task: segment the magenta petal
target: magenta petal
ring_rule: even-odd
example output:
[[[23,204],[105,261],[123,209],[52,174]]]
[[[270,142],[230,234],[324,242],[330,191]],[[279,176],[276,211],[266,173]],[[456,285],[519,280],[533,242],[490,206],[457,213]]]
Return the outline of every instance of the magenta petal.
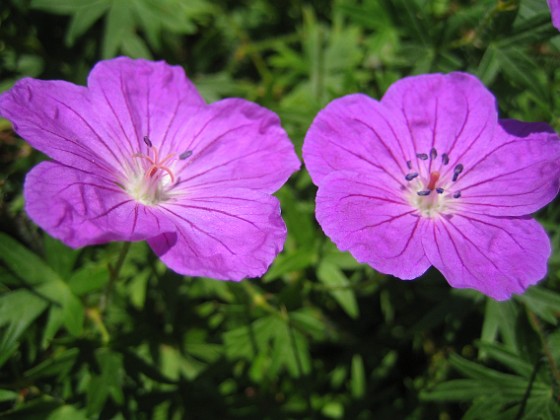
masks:
[[[408,137],[401,139],[402,143],[412,141],[411,147],[417,152],[429,154],[432,149],[436,149],[440,157],[444,153],[450,157],[449,169],[459,162],[467,166],[471,160],[476,158],[476,153],[472,156],[468,153],[476,150],[478,154],[489,147],[493,137],[493,132],[497,124],[497,110],[495,98],[475,76],[456,72],[445,75],[441,74],[433,74],[409,77],[399,80],[390,87],[382,99],[382,104],[392,109],[392,112],[401,114],[410,133]]]
[[[44,81],[26,78],[17,82],[13,88],[0,96],[0,116],[7,118],[13,123],[14,130],[22,137],[26,139],[30,145],[58,161],[68,165],[91,171],[106,171],[110,168],[104,160],[95,159],[96,156],[106,156],[110,159],[114,158],[112,149],[96,131],[94,114],[85,88],[61,81]]]
[[[546,276],[547,270],[547,260],[551,252],[550,242],[544,229],[534,220],[521,218],[498,218],[481,215],[469,216],[458,214],[448,220],[441,219],[434,223],[432,232],[426,231],[423,241],[427,255],[432,264],[441,271],[451,286],[459,288],[473,288],[497,300],[509,299],[513,293],[520,294]]]
[[[425,255],[422,244],[422,238],[426,222],[415,214],[415,210],[400,197],[384,188],[378,178],[359,173],[345,172],[336,172],[323,179],[318,189],[316,216],[325,233],[330,237],[340,250],[349,251],[358,261],[366,263],[382,273],[391,274],[402,279],[412,279],[419,276],[427,270],[430,264]]]
[[[493,143],[500,145],[485,155],[481,155],[478,161],[470,166],[457,186],[461,190],[463,211],[502,216],[523,216],[536,211],[551,201],[557,194],[560,187],[560,139],[547,125],[506,120],[501,122],[507,130],[521,137],[511,135],[501,130],[496,130],[496,138]]]
[[[276,114],[258,105],[242,99],[226,99],[200,109],[180,126],[176,131],[172,130],[173,139],[166,147],[179,153],[188,151],[190,156],[182,162],[177,164],[177,172],[181,180],[181,189],[188,191],[194,188],[216,186],[226,189],[233,188],[249,188],[270,193],[276,191],[300,165],[292,143],[283,129]]]
[[[552,21],[553,24],[556,29],[560,30],[560,0],[547,0],[548,5],[551,13]]]
[[[70,168],[55,162],[43,162],[32,169],[27,175],[24,188],[25,208],[29,216],[42,228],[53,236],[73,247],[123,240],[143,240],[174,228],[167,220],[159,215],[159,210],[150,208],[137,203],[115,185],[76,169]]]
[[[275,257],[282,249],[286,236],[286,228],[281,216],[278,199],[267,194],[246,189],[234,189],[209,188],[193,192],[176,203],[167,203],[161,206],[162,211],[176,226],[176,232],[165,234],[149,239],[148,243],[166,265],[178,273],[189,275],[207,276],[219,279],[240,280],[246,277],[257,277],[263,275]]]
[[[126,157],[145,148],[143,141],[144,136],[148,136],[157,146],[168,137],[171,126],[185,115],[192,117],[196,108],[206,105],[192,83],[187,78],[182,68],[178,66],[170,66],[163,62],[155,62],[139,59],[135,60],[123,57],[112,60],[102,61],[93,68],[88,79],[88,90],[95,104],[99,119],[103,124],[109,137],[120,146],[119,148]]]
[[[407,173],[406,163],[415,153],[410,147],[411,143],[408,131],[404,128],[404,120],[398,115],[393,114],[378,102],[362,94],[353,94],[334,100],[318,114],[306,135],[303,148],[303,155],[306,166],[315,184],[320,185],[325,177],[334,171],[349,170],[366,173],[372,170],[382,170],[392,178],[392,184],[397,187],[403,182],[401,174]]]

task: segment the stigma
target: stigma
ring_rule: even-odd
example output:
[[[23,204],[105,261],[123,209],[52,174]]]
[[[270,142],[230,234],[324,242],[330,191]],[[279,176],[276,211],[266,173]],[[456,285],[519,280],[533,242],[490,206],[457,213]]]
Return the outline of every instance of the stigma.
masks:
[[[452,213],[460,203],[461,193],[454,185],[464,170],[463,164],[458,163],[451,167],[447,167],[452,159],[449,153],[439,153],[435,148],[431,148],[427,153],[421,152],[415,153],[412,159],[406,161],[406,172],[404,176],[406,183],[405,194],[409,203],[418,210],[421,216],[433,218],[439,215]]]
[[[147,148],[147,153],[140,152],[132,154],[125,181],[122,186],[133,199],[145,205],[152,206],[167,200],[171,199],[173,195],[172,191],[178,180],[175,169],[177,161],[185,160],[192,155],[192,151],[188,150],[177,155],[176,153],[169,153],[164,156],[148,136],[144,136],[143,141]]]

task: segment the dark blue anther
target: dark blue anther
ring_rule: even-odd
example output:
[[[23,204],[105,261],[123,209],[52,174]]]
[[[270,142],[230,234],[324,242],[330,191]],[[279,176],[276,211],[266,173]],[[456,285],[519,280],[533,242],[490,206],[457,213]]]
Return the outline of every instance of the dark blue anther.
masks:
[[[432,190],[421,190],[423,191],[419,191],[416,193],[420,196],[426,196],[430,195],[430,194]]]
[[[184,160],[191,156],[192,154],[192,153],[191,149],[180,154],[179,157],[180,160]]]
[[[461,197],[461,193],[462,192],[458,191],[453,194],[453,198],[457,198],[456,199]]]
[[[408,169],[412,169],[412,163],[409,159],[406,163],[406,164],[408,168]]]
[[[435,158],[436,160],[438,153],[437,155],[437,150],[434,148],[433,147],[430,151],[430,159],[434,160]]]
[[[413,173],[406,174],[405,179],[408,181],[410,181],[417,177],[418,177],[419,174],[416,172],[411,172]]]
[[[459,164],[455,166],[452,181],[456,181],[457,180],[459,175],[463,170],[464,168],[462,164]]]
[[[150,148],[152,147],[152,143],[148,136],[144,136],[143,139],[144,143]]]
[[[443,153],[441,157],[442,158],[442,162],[445,166],[446,165],[449,163],[449,159],[448,154],[444,153]]]
[[[444,191],[444,189],[440,187],[437,187],[436,190],[438,194],[442,194]]]
[[[424,153],[418,153],[417,152],[416,157],[422,160],[426,160],[428,159],[428,155]]]

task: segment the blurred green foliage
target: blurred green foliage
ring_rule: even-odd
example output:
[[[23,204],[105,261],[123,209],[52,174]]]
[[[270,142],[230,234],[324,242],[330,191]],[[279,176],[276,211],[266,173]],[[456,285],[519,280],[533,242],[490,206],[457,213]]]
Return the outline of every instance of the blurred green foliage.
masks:
[[[546,281],[508,302],[496,303],[475,292],[451,289],[435,269],[415,282],[404,282],[379,274],[336,249],[314,221],[314,189],[306,172],[300,170],[278,194],[290,235],[283,251],[264,278],[235,283],[180,277],[165,269],[144,243],[133,243],[125,260],[120,259],[123,243],[72,250],[39,231],[23,213],[22,183],[27,170],[44,158],[16,137],[6,120],[0,122],[0,309],[0,416],[26,419],[139,418],[170,419],[193,418],[350,418],[354,419],[435,418],[560,419],[560,280],[560,206],[554,203],[537,215],[551,236],[554,249]],[[276,2],[261,0],[5,0],[0,3],[0,92],[23,76],[66,80],[83,84],[91,67],[99,60],[121,55],[159,59],[182,65],[209,102],[228,96],[242,96],[277,111],[298,151],[314,114],[335,97],[359,91],[379,99],[391,83],[407,75],[458,70],[474,73],[497,95],[502,116],[531,121],[546,121],[560,129],[560,36],[551,24],[545,0],[284,0]],[[112,282],[116,266],[122,264],[120,280]]]

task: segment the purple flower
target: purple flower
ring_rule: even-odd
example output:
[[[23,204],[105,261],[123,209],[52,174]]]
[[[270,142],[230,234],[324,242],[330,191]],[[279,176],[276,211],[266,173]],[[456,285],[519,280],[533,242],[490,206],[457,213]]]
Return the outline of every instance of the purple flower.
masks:
[[[546,125],[498,119],[495,99],[475,77],[460,72],[447,75],[427,75],[405,78],[392,85],[380,102],[361,94],[350,95],[333,101],[318,114],[306,136],[303,149],[304,160],[314,182],[318,187],[316,216],[325,233],[343,250],[349,250],[358,261],[367,263],[379,271],[405,279],[417,278],[433,264],[453,287],[476,289],[498,300],[508,299],[513,293],[520,293],[546,275],[550,242],[543,228],[528,216],[552,200],[558,192],[560,175],[560,142],[556,134]]]
[[[35,166],[26,177],[24,191],[27,213],[36,223],[53,236],[73,247],[116,241],[133,241],[146,240],[165,264],[178,273],[234,280],[262,275],[282,248],[286,234],[277,198],[271,196],[300,165],[294,149],[274,113],[255,104],[241,99],[228,99],[207,105],[180,68],[161,62],[119,58],[98,63],[89,75],[87,88],[62,81],[42,81],[28,78],[20,81],[9,91],[0,97],[0,115],[12,121],[15,131],[33,146],[53,159]]]
[[[548,5],[551,13],[553,26],[557,29],[560,30],[560,0],[547,0]]]

